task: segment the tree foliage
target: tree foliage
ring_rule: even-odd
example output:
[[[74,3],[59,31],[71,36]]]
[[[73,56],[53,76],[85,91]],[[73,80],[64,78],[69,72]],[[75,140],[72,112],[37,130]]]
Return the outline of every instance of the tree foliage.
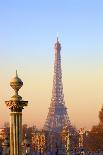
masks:
[[[100,112],[99,113],[99,121],[98,125],[93,126],[86,139],[85,145],[88,150],[91,151],[95,152],[101,150],[103,150],[103,107],[102,107]]]

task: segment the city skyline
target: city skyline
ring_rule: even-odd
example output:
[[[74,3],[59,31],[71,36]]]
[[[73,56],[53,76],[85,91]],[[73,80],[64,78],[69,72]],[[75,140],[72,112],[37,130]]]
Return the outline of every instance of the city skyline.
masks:
[[[102,8],[103,4],[102,0],[98,1],[88,0],[84,1],[80,0],[66,1],[61,2],[52,0],[52,2],[44,1],[45,2],[37,1],[21,1],[11,1],[0,2],[0,17],[1,21],[0,30],[0,72],[1,70],[0,79],[0,119],[0,127],[4,121],[9,121],[9,110],[5,107],[4,101],[11,97],[13,93],[9,85],[9,82],[12,77],[14,77],[16,68],[18,71],[19,77],[23,80],[24,84],[23,88],[20,91],[20,95],[24,98],[29,101],[29,105],[23,112],[23,122],[31,125],[33,124],[42,127],[45,121],[48,110],[50,104],[52,88],[53,74],[54,52],[54,44],[56,40],[56,35],[58,31],[59,35],[59,39],[62,47],[61,51],[62,63],[63,85],[65,101],[69,116],[72,124],[78,128],[80,127],[91,128],[91,126],[98,123],[98,113],[103,103],[103,60],[103,47],[102,43],[103,39],[103,19],[102,21],[103,12]]]

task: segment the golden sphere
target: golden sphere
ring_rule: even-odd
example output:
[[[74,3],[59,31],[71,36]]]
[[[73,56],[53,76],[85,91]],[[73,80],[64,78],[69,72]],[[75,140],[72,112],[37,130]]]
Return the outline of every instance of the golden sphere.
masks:
[[[11,80],[10,85],[15,91],[19,91],[19,90],[23,85],[23,83],[21,79],[17,76],[15,77]]]

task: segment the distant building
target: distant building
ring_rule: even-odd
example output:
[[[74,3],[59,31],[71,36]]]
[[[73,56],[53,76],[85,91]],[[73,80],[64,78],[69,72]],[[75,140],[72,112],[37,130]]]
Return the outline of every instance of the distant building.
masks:
[[[46,151],[46,139],[45,132],[41,131],[34,131],[36,132],[32,133],[32,147],[34,151],[35,152],[42,153]]]

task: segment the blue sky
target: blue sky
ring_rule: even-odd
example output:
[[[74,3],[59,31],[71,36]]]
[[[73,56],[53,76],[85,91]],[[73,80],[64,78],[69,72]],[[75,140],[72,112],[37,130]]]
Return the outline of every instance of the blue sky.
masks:
[[[24,97],[29,98],[30,101],[34,103],[37,101],[40,105],[41,101],[35,98],[41,93],[41,99],[43,96],[45,104],[44,108],[48,108],[50,102],[52,82],[53,62],[53,47],[56,40],[57,33],[58,33],[62,46],[63,78],[64,88],[64,92],[66,100],[74,94],[70,111],[71,117],[74,122],[77,126],[83,124],[77,121],[75,116],[73,116],[75,111],[73,108],[75,107],[75,101],[77,107],[81,103],[83,98],[80,100],[75,98],[76,94],[78,94],[79,85],[74,79],[79,79],[83,78],[79,82],[87,83],[87,87],[83,88],[87,94],[88,101],[87,106],[87,111],[89,105],[94,106],[94,113],[93,117],[97,118],[97,113],[103,101],[102,96],[102,90],[103,83],[98,82],[102,82],[103,64],[103,0],[28,0],[1,0],[0,3],[0,55],[1,85],[1,103],[8,97],[10,97],[10,94],[8,94],[9,88],[8,82],[12,75],[14,75],[16,69],[18,69],[19,75],[23,78],[26,83],[23,90]],[[91,97],[87,89],[91,83],[94,87],[96,82],[96,90],[94,94],[91,87]],[[84,121],[89,127],[91,123],[92,124],[97,122],[90,122],[89,126],[84,117]],[[44,110],[45,112],[43,116],[45,119],[48,109]],[[94,104],[94,96],[96,92],[97,98],[95,101],[95,107]],[[40,89],[34,87],[38,82]],[[36,113],[36,117],[40,118],[40,115]],[[82,88],[79,92],[82,96]],[[33,93],[34,91],[36,95],[34,99]],[[47,85],[45,89],[43,83]],[[32,108],[37,108],[34,104]],[[69,108],[69,100],[67,105]],[[1,117],[4,117],[3,113]],[[29,90],[26,92],[27,88]],[[29,108],[28,115],[29,113],[30,109]],[[82,107],[80,110],[82,111]]]
[[[66,54],[70,56],[74,55],[74,59],[78,54],[82,59],[82,56],[86,57],[84,49],[86,50],[86,54],[95,59],[99,54],[99,57],[103,56],[102,52],[103,46],[102,47],[103,35],[103,19],[102,21],[103,15],[103,2],[99,0],[68,0],[60,1],[56,0],[48,1],[47,0],[41,1],[40,0],[36,1],[35,0],[31,1],[23,0],[21,1],[17,0],[9,1],[5,0],[0,2],[0,22],[1,20],[0,29],[0,53],[7,53],[3,55],[9,57],[9,56],[18,58],[21,52],[24,58],[32,56],[37,56],[39,52],[42,58],[47,56],[46,50],[52,47],[52,45],[55,40],[57,33],[58,33],[64,49]],[[19,61],[22,63],[22,60]]]
[[[78,48],[88,46],[92,47],[97,46],[101,46],[103,37],[103,29],[102,31],[103,24],[102,15],[103,17],[103,12],[102,8],[103,6],[103,2],[99,0],[75,0],[69,1],[71,0],[57,1],[59,0],[45,1],[47,0],[42,1],[38,0],[39,1],[26,1],[28,0],[22,1],[15,1],[9,1],[5,0],[0,2],[0,22],[1,20],[0,28],[0,39],[2,43],[2,47],[6,43],[9,47],[13,44],[20,47],[24,48],[25,44],[33,46],[34,44],[41,45],[54,39],[57,33],[61,34],[60,35],[61,40],[62,40],[66,43],[64,44],[68,44],[74,47],[74,43]]]

